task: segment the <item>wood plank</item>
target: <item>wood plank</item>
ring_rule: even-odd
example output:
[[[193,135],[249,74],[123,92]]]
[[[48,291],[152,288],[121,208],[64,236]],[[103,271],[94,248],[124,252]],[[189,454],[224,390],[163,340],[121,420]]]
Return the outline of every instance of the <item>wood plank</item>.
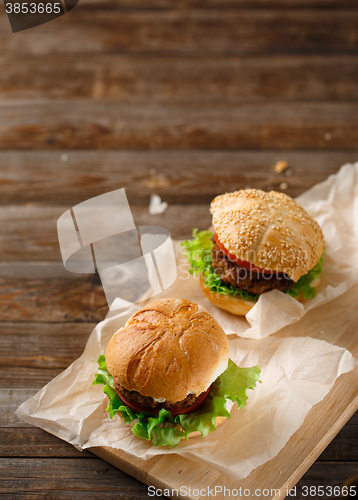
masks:
[[[97,322],[102,320],[108,310],[107,304],[99,278],[98,274],[80,275],[67,272],[62,263],[10,263],[1,262],[0,267],[0,299],[2,306],[0,312],[0,321],[19,321],[56,322]],[[49,377],[54,371],[48,370]],[[26,372],[21,375],[26,376]]]
[[[131,206],[141,204],[148,206],[151,193],[156,192],[170,204],[209,204],[216,195],[248,186],[268,190],[279,190],[282,182],[287,184],[286,193],[295,197],[337,171],[344,163],[357,161],[358,150],[334,151],[330,150],[308,151],[246,151],[106,151],[90,150],[86,151],[0,151],[0,204],[33,203],[44,202],[55,203],[69,207],[95,196],[124,187]],[[19,213],[17,207],[0,211],[2,224],[17,224],[19,217],[25,216],[25,212]],[[43,207],[43,217],[29,204],[23,207],[31,220],[34,209],[48,231],[49,208]],[[285,173],[277,174],[271,168],[279,160],[286,160],[291,167]],[[60,214],[60,209],[55,208],[53,213],[55,217]]]
[[[44,54],[73,53],[81,54],[90,53],[113,53],[187,55],[226,54],[231,55],[286,53],[304,54],[308,53],[325,54],[333,52],[346,53],[358,53],[358,11],[354,9],[336,9],[333,16],[330,9],[313,10],[309,9],[246,9],[242,10],[228,9],[190,10],[180,9],[168,11],[159,10],[153,11],[148,10],[136,11],[98,10],[94,16],[90,11],[82,10],[79,5],[71,14],[60,18],[51,23],[36,27],[36,37],[31,37],[30,44],[27,32],[20,32],[13,36],[5,13],[0,18],[0,43],[7,54]]]
[[[316,495],[312,487],[312,489],[309,498],[317,500],[323,496],[318,494],[317,487],[320,485],[324,486],[328,485],[335,486],[342,486],[346,480],[358,474],[358,465],[356,460],[342,464],[336,462],[324,463],[318,461],[313,464],[303,477],[297,484],[297,493],[296,500],[303,500],[308,497],[305,494],[307,490],[303,490],[302,487],[305,486],[309,488],[316,485]],[[326,496],[323,498],[329,498],[333,495],[329,495],[330,490],[325,491]]]
[[[83,54],[78,62],[78,54],[58,54],[55,59],[50,55],[10,55],[5,53],[0,56],[0,99],[46,99],[97,98],[108,97],[125,100],[137,97],[145,97],[151,100],[166,100],[174,98],[194,98],[198,101],[209,99],[255,97],[308,100],[358,100],[358,57],[354,55],[295,56],[275,55],[269,58],[260,56],[252,57],[172,57],[140,56],[130,57],[119,54]]]
[[[179,148],[238,149],[307,148],[356,148],[358,135],[358,104],[336,102],[250,102],[233,99],[221,102],[199,103],[195,101],[176,100],[155,103],[139,100],[129,103],[120,103],[110,99],[96,100],[57,101],[49,102],[18,102],[1,105],[0,126],[0,149],[59,149],[63,148],[84,149],[102,148],[127,149],[172,149]]]
[[[7,388],[0,388],[0,427],[3,428],[26,427],[31,428],[32,426],[18,419],[14,412],[22,403],[34,395],[43,387],[40,385],[24,388],[25,387],[18,388],[12,387],[12,382]]]
[[[147,498],[147,487],[131,478],[127,478],[125,474],[108,464],[98,459],[24,459],[0,459],[1,466],[0,471],[3,487],[3,493],[10,495],[17,494],[16,498],[25,499],[33,499],[36,491],[38,495],[46,491],[46,499],[54,499],[111,498],[121,490],[121,498],[130,498],[126,495],[132,494],[131,498]],[[330,466],[330,476],[324,474],[325,470],[320,463],[314,464],[307,479],[300,484],[301,488],[304,484],[311,485],[313,481],[322,481],[321,485],[329,485],[342,484],[345,479],[357,472],[357,462],[347,462],[344,467],[340,466],[333,462]],[[112,496],[101,496],[110,492]],[[75,495],[85,495],[86,490],[87,496],[79,496]],[[88,496],[89,490],[92,497]]]
[[[33,206],[16,206],[0,207],[0,219],[2,230],[0,236],[0,259],[8,261],[9,271],[3,270],[13,276],[15,272],[20,278],[22,270],[26,273],[26,263],[20,268],[13,268],[10,262],[15,261],[62,261],[57,234],[57,219],[70,207],[62,206],[37,205]],[[184,239],[191,236],[193,228],[193,214],[195,217],[195,223],[201,230],[211,225],[211,216],[208,205],[170,205],[164,214],[153,216],[149,214],[147,207],[132,205],[131,209],[136,226],[159,225],[168,229],[172,237],[176,239]],[[51,267],[49,274],[53,272]]]
[[[92,9],[94,10],[107,8],[108,9],[186,9],[195,8],[199,9],[218,8],[242,9],[243,8],[289,8],[305,7],[314,8],[331,8],[335,9],[348,8],[357,8],[357,4],[355,0],[254,0],[207,0],[203,2],[200,0],[81,0],[80,9]]]
[[[135,498],[147,498],[147,488],[142,484],[130,478],[117,469],[99,459],[93,459],[85,458],[80,460],[75,458],[71,459],[35,459],[31,458],[23,459],[8,458],[0,460],[0,480],[2,484],[2,494],[17,494],[16,498],[40,498],[35,494],[46,494],[46,498],[58,499],[69,498],[84,498],[75,495],[87,492],[87,498],[95,498],[93,494],[97,494],[97,498],[100,498],[99,494],[111,492],[112,497],[121,491],[121,498],[129,498],[129,494],[139,495]],[[67,495],[66,490],[71,492],[72,496],[62,497],[62,491]]]
[[[18,458],[22,457],[41,458],[75,458],[79,459],[88,458],[94,458],[92,454],[86,450],[81,452],[70,444],[38,428],[0,428],[0,457],[14,457]]]
[[[44,386],[63,371],[63,368],[37,368],[15,365],[17,366],[10,367],[7,371],[2,370],[0,384],[0,389],[10,387],[14,387],[14,389],[21,387],[31,387],[35,386],[39,389]]]
[[[358,411],[354,415],[322,453],[319,457],[319,461],[358,461]]]
[[[118,485],[116,482],[116,489],[95,491],[97,490],[86,488],[80,490],[76,489],[59,491],[58,489],[42,491],[41,487],[35,488],[31,491],[30,490],[18,492],[15,489],[6,493],[6,499],[23,500],[114,500],[112,499],[118,497],[122,500],[139,500],[148,498],[147,489],[138,492],[134,486],[123,487],[123,494],[122,491],[122,485],[119,481]],[[92,474],[96,474],[96,469]],[[165,500],[167,497],[161,497]]]
[[[58,240],[57,229],[57,219],[70,207],[66,206],[53,206],[49,205],[43,206],[39,205],[35,206],[21,205],[23,206],[4,206],[0,207],[0,218],[2,230],[0,236],[0,259],[9,261],[16,260],[30,261],[34,260],[61,261],[62,259]]]
[[[60,372],[65,369],[82,354],[88,338],[96,323],[73,323],[69,322],[63,323],[10,323],[0,322],[0,342],[2,347],[0,355],[0,371],[2,380],[8,377],[19,369],[30,370],[26,383],[32,387],[30,369],[38,372],[44,369],[54,369]],[[16,377],[10,387],[14,388],[24,386],[20,377]],[[16,346],[26,346],[26,349],[19,350]]]

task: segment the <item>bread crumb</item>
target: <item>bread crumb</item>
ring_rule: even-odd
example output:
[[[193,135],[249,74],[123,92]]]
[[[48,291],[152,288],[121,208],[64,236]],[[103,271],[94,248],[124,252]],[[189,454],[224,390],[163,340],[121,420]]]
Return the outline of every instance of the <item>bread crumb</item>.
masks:
[[[162,202],[160,196],[156,194],[152,194],[151,196],[150,203],[148,210],[150,215],[156,215],[164,213],[168,207],[168,203],[166,202]]]
[[[282,190],[284,190],[288,188],[288,184],[286,182],[282,182],[281,184],[280,182],[279,188]]]
[[[281,173],[287,169],[289,165],[288,162],[284,161],[277,161],[275,165],[271,168],[277,173]]]

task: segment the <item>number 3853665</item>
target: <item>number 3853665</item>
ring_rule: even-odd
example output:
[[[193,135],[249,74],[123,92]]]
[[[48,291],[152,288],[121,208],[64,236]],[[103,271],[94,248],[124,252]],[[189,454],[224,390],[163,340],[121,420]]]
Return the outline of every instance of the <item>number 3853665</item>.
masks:
[[[53,3],[30,3],[26,2],[18,3],[12,3],[8,2],[10,3],[6,3],[6,13],[11,14],[44,14],[42,13],[53,14],[51,13],[57,14],[61,13],[61,2]]]

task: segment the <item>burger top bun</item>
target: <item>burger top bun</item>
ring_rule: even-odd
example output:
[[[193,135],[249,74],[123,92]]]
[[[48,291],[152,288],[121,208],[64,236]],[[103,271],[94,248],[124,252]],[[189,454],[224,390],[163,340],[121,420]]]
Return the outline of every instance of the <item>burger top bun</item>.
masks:
[[[218,196],[211,202],[211,212],[213,216],[213,226],[220,241],[230,253],[259,267],[286,273],[292,279],[296,281],[314,267],[320,258],[324,248],[324,239],[323,234],[317,222],[313,220],[299,204],[287,195],[273,191],[269,192],[253,189],[246,189]]]
[[[175,402],[183,400],[190,393],[197,395],[207,390],[213,381],[227,368],[229,353],[228,341],[225,333],[213,317],[199,306],[187,300],[170,298],[156,301],[142,308],[129,319],[124,327],[118,330],[110,340],[106,353],[106,363],[108,371],[121,386],[130,391],[134,390],[145,396],[149,396],[156,399],[162,398]]]

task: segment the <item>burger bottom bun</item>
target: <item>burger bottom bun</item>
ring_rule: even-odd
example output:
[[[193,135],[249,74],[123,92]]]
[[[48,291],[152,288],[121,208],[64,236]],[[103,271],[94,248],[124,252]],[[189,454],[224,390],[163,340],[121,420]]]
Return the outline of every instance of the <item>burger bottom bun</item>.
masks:
[[[242,299],[241,297],[229,295],[220,294],[215,292],[212,292],[209,288],[205,286],[204,281],[202,277],[200,277],[200,281],[201,287],[204,293],[209,300],[215,305],[235,315],[241,316],[245,316],[256,303],[257,302]]]
[[[228,417],[220,416],[218,417],[216,417],[215,424],[216,428],[217,428],[223,424],[227,418]],[[193,431],[195,432],[191,432],[188,436],[187,435],[188,439],[196,437],[201,437],[202,435],[200,431]],[[183,431],[185,430],[178,424],[176,427],[178,430]],[[185,437],[182,437],[181,440],[185,439]]]
[[[222,416],[218,416],[217,418],[216,416],[215,424],[216,428],[223,424],[227,418],[228,417]],[[229,413],[235,404],[230,400],[227,399],[226,402],[226,409]],[[188,438],[197,437],[201,436],[201,432],[199,431],[194,431],[188,435]],[[181,438],[184,439],[186,438]]]
[[[228,417],[222,416],[218,416],[215,420],[215,424],[216,428],[217,428],[223,424],[227,418]],[[226,409],[230,414],[232,407],[233,409],[234,404],[232,401],[227,399],[226,402]],[[195,431],[190,433],[187,437],[188,438],[201,437],[202,435],[200,431]],[[176,428],[181,431],[185,430],[180,426],[181,425],[177,423]],[[181,440],[185,439],[185,437],[182,437]]]
[[[221,417],[217,417],[215,421],[215,426],[218,427],[224,423],[227,418],[222,416]],[[194,431],[188,435],[188,438],[200,437],[202,436],[200,431]],[[185,439],[184,437],[181,439]]]
[[[209,287],[206,287],[204,281],[202,277],[200,277],[200,281],[201,287],[204,293],[209,300],[215,305],[235,315],[241,316],[245,316],[256,303],[257,302],[242,299],[241,297],[237,297],[230,295],[219,294],[215,292],[210,291]],[[302,293],[298,297],[294,298],[301,303],[304,299]],[[315,286],[319,285],[319,277],[315,281]]]

